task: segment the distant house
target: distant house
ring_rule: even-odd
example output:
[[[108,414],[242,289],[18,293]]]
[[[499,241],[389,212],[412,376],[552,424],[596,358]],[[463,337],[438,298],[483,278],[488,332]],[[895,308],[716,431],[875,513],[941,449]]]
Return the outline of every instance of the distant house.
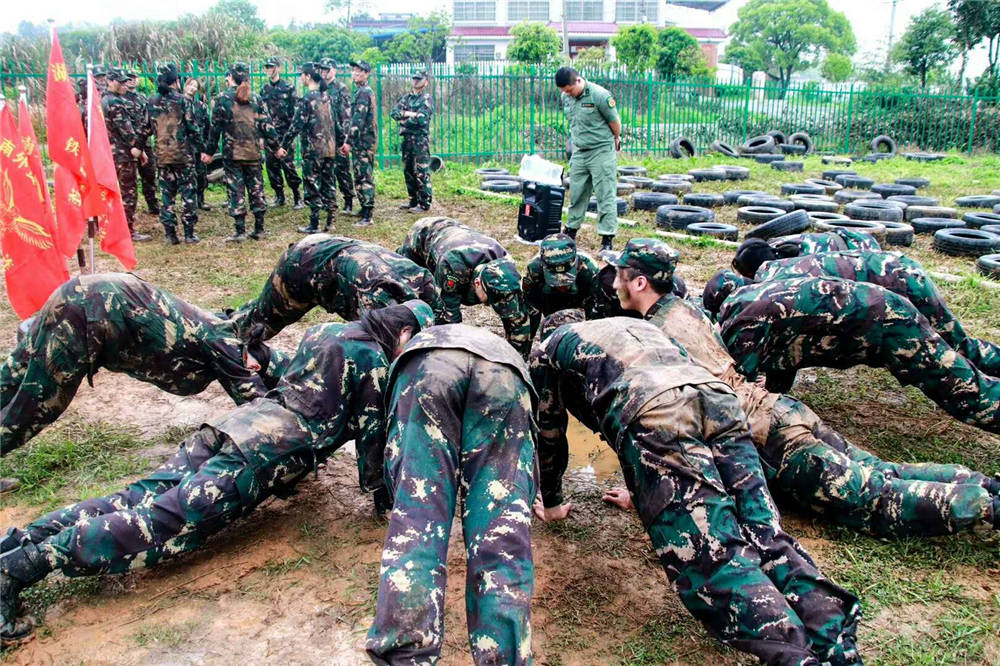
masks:
[[[570,57],[575,57],[582,49],[596,46],[605,47],[613,55],[610,39],[622,26],[647,22],[655,26],[679,25],[697,39],[709,65],[714,67],[718,61],[720,45],[727,39],[726,31],[714,26],[709,13],[727,4],[728,0],[672,0],[664,4],[663,0],[565,0]],[[510,28],[522,22],[538,22],[547,24],[561,33],[563,0],[452,0],[452,28],[447,45],[447,62],[504,60],[511,40]],[[674,13],[674,7],[702,10],[697,12]],[[692,15],[704,16],[704,25],[698,25],[699,18],[691,19]]]
[[[355,32],[369,35],[375,44],[379,45],[390,40],[399,34],[407,30],[408,21],[417,14],[411,13],[380,13],[378,19],[363,15],[351,20],[351,30]]]

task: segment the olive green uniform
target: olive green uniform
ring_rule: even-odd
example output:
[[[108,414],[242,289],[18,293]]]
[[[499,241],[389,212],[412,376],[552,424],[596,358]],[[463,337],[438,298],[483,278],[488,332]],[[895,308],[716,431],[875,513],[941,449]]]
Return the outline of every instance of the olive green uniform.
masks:
[[[599,218],[596,231],[601,235],[615,235],[617,230],[616,193],[617,160],[614,136],[608,123],[620,123],[615,100],[605,88],[588,81],[581,96],[575,98],[565,93],[561,96],[563,108],[569,124],[570,137],[574,147],[574,151],[570,160],[570,205],[566,227],[572,229],[579,229],[583,221],[592,192],[596,196]]]

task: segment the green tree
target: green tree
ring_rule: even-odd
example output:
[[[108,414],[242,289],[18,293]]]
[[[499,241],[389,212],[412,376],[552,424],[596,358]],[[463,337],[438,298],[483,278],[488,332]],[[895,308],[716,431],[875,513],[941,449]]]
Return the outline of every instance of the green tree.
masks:
[[[821,73],[824,78],[831,82],[836,83],[842,82],[848,79],[851,75],[853,71],[853,66],[850,58],[844,55],[836,53],[829,53],[825,59],[821,68]]]
[[[606,67],[608,63],[607,57],[607,53],[604,47],[598,46],[584,48],[579,51],[573,63],[576,68],[580,70],[587,69],[600,69]]]
[[[373,46],[372,46],[352,55],[350,60],[363,60],[374,66],[390,62],[387,54],[378,48]]]
[[[914,17],[901,38],[894,48],[891,57],[894,62],[902,63],[906,72],[919,78],[921,88],[926,87],[927,79],[929,73],[942,68],[954,60],[956,54],[953,47],[954,29],[951,16],[945,11],[932,6]]]
[[[611,38],[611,44],[615,47],[617,54],[617,60],[623,63],[631,71],[640,72],[652,69],[657,59],[658,30],[650,24],[639,24],[621,28],[617,34]]]
[[[338,25],[328,24],[316,26],[307,30],[294,30],[283,28],[273,29],[267,37],[275,47],[296,61],[316,61],[327,56],[340,64],[347,62],[354,53],[358,53],[372,45],[372,40],[368,35],[351,31]]]
[[[994,0],[949,0],[948,5],[955,22],[956,41],[962,52],[962,76],[964,76],[968,52],[983,41],[987,40],[987,50],[988,66],[983,75],[987,78],[1000,78],[1000,4]]]
[[[367,16],[364,12],[371,4],[371,0],[326,0],[325,9],[330,12],[344,12],[343,25],[350,29],[352,19]]]
[[[425,17],[414,17],[407,22],[407,31],[398,35],[382,47],[392,62],[421,62],[427,64],[444,61],[446,50],[446,39],[451,29],[450,23],[446,14],[438,12]]]
[[[563,46],[558,33],[553,29],[541,23],[529,23],[525,22],[511,28],[510,33],[514,37],[507,51],[507,57],[517,62],[525,64],[545,64],[550,63],[557,59]]]
[[[710,73],[709,69],[697,40],[684,29],[674,26],[669,26],[658,32],[655,67],[660,76],[668,79],[672,79],[683,76],[704,76]]]
[[[729,29],[733,39],[726,52],[726,62],[735,64],[749,72],[764,71],[771,80],[778,82],[783,94],[793,73],[816,65],[823,56],[830,53],[850,55],[856,51],[855,38],[849,22],[843,13],[832,10],[825,0],[751,0],[738,11],[738,21]]]
[[[265,29],[265,22],[259,17],[257,7],[253,3],[248,0],[218,0],[206,13],[210,15],[216,15],[234,18],[240,23],[252,30],[261,31]]]

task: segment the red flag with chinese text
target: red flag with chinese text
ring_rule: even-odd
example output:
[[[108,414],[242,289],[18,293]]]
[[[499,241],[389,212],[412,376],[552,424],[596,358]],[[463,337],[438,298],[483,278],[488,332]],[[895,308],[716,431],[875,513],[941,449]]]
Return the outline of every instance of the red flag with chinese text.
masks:
[[[65,260],[57,250],[44,199],[39,197],[28,157],[20,140],[20,133],[9,107],[5,105],[0,112],[0,265],[3,269],[9,299],[17,315],[23,319],[29,317],[39,310],[54,290],[70,278]]]
[[[127,270],[131,270],[136,264],[134,248],[121,196],[117,173],[99,97],[96,93],[96,87],[93,77],[88,73],[88,101],[89,147],[96,180],[100,189],[100,197],[104,203],[104,210],[98,215],[98,234],[101,249],[117,258]]]
[[[31,168],[31,174],[30,178],[35,187],[37,196],[45,203],[46,219],[46,228],[51,229],[58,249],[59,245],[59,236],[52,204],[44,169],[31,117],[25,97],[22,96],[19,101],[18,118],[18,130],[24,153],[27,157]]]
[[[53,164],[55,213],[57,221],[57,246],[62,254],[68,257],[73,257],[87,229],[87,220],[83,213],[82,196],[78,188],[77,181],[69,170],[57,164]]]

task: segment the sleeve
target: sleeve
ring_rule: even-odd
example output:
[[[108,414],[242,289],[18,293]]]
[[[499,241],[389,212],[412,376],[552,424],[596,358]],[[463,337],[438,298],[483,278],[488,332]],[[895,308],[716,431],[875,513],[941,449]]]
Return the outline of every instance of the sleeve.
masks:
[[[602,97],[597,103],[597,108],[607,123],[621,123],[620,117],[617,111],[617,105],[613,96],[609,93]]]
[[[342,126],[342,132],[345,138],[346,143],[349,138],[348,136],[350,128],[351,109],[348,91],[345,87],[337,86],[338,95],[337,110],[337,116]]]
[[[205,152],[211,154],[218,150],[220,140],[224,131],[224,127],[228,124],[229,118],[228,110],[223,102],[222,95],[216,98],[211,111],[211,118],[208,133],[208,141]]]
[[[404,125],[408,128],[413,129],[422,129],[429,128],[431,117],[433,113],[433,103],[428,95],[421,98],[421,105],[420,109],[416,111],[417,115],[413,117],[409,118],[404,121]]]
[[[265,141],[269,150],[274,152],[282,147],[273,124],[268,116],[265,112],[258,98],[257,102],[256,117],[256,123],[258,131]]]
[[[153,133],[151,115],[149,111],[149,100],[140,98],[137,102],[137,125],[136,129],[138,136],[140,147],[144,149]]]
[[[563,504],[562,479],[568,465],[569,449],[566,434],[568,423],[568,415],[559,393],[558,373],[546,351],[551,345],[537,346],[530,356],[529,365],[532,382],[539,394],[538,413],[538,454],[540,477],[540,489],[544,506],[549,508]]]
[[[307,108],[309,104],[307,99],[301,97],[296,103],[292,121],[284,136],[280,137],[280,143],[284,146],[291,146],[292,142],[296,136],[300,134],[304,127],[306,119]]]
[[[105,114],[109,122],[115,126],[117,134],[131,147],[138,147],[141,151],[142,147],[139,143],[139,136],[129,116],[128,111],[124,103],[114,103],[107,106]]]
[[[445,323],[462,323],[461,304],[461,292],[462,286],[460,280],[453,273],[447,261],[443,261],[438,264],[435,273],[435,281],[438,285],[444,307]]]
[[[340,100],[341,94],[339,90],[334,87],[330,87],[328,93],[331,113],[331,117],[334,127],[334,131],[335,145],[338,147],[346,143],[346,134],[347,130],[341,114],[343,107]]]
[[[507,341],[526,359],[531,350],[531,336],[528,309],[523,292],[516,292],[507,296],[512,302],[505,306],[502,321]]]
[[[356,381],[357,390],[352,399],[352,408],[353,416],[357,421],[357,436],[355,441],[359,476],[359,485],[364,492],[377,490],[384,485],[385,416],[384,410],[383,387],[387,370],[383,368],[366,369],[363,373],[355,367],[355,372],[360,374]]]
[[[539,291],[541,286],[537,269],[534,261],[530,261],[522,279],[522,289],[527,307],[529,319],[530,333],[530,337],[533,339],[539,327],[542,316],[539,299],[540,295]]]
[[[403,103],[406,99],[407,96],[403,95],[395,104],[389,114],[392,119],[396,121],[403,121],[404,119],[402,114],[405,110],[403,107]]]
[[[601,288],[599,281],[599,271],[593,259],[586,255],[579,255],[578,276],[577,280],[582,298],[582,306],[587,320],[601,318],[599,301]]]
[[[348,142],[353,146],[357,144],[365,121],[365,116],[367,111],[363,96],[360,90],[356,94],[351,107],[351,115],[349,123]]]
[[[195,106],[189,99],[183,97],[184,111],[184,120],[186,127],[186,132],[192,146],[198,153],[203,151],[204,138]]]

